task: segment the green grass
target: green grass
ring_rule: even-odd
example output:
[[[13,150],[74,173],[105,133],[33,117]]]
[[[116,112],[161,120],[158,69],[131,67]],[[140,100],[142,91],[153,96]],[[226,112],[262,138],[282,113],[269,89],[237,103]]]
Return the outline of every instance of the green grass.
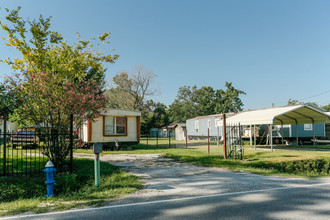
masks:
[[[330,162],[330,152],[324,151],[311,151],[304,148],[297,150],[289,149],[293,147],[275,147],[273,152],[270,151],[270,146],[258,146],[258,150],[254,150],[253,146],[246,146],[244,153],[244,160],[223,159],[223,145],[218,148],[215,141],[210,141],[210,155],[208,152],[207,141],[189,141],[188,145],[189,149],[180,148],[158,147],[154,145],[139,145],[133,146],[131,151],[122,151],[118,152],[110,151],[106,151],[102,154],[152,154],[156,153],[161,154],[165,157],[171,158],[177,161],[202,166],[226,168],[235,171],[244,171],[264,175],[275,175],[295,177],[307,177],[312,178],[326,176],[330,176],[330,171],[329,166]],[[86,153],[92,153],[92,150],[78,150],[75,152]],[[312,146],[307,147],[311,148]]]
[[[43,176],[39,177],[22,177],[0,178],[0,216],[11,215],[26,212],[39,213],[51,211],[58,211],[88,206],[98,206],[102,205],[107,201],[132,193],[143,188],[139,178],[121,170],[118,168],[107,163],[101,163],[101,184],[99,188],[94,185],[94,161],[86,159],[74,159],[74,169],[75,171],[73,175],[68,174],[56,175],[56,182],[54,188],[55,197],[51,198],[45,198],[46,190],[45,179]]]
[[[106,201],[113,199],[132,193],[142,188],[142,184],[137,177],[131,175],[107,163],[101,163],[101,187],[94,187],[94,167],[93,160],[83,159],[74,159],[74,175],[65,174],[56,176],[56,182],[55,191],[56,197],[52,198],[45,198],[46,188],[43,177],[31,178],[32,177],[12,178],[0,178],[0,216],[10,215],[27,212],[40,213],[51,211],[59,211],[73,208],[102,206]],[[141,144],[133,146],[131,151],[105,151],[101,154],[161,154],[165,157],[172,158],[177,161],[202,166],[226,168],[235,171],[244,171],[264,175],[277,175],[295,177],[307,177],[312,178],[326,176],[330,176],[330,152],[326,151],[311,151],[304,148],[297,150],[293,150],[291,146],[285,147],[274,147],[275,151],[271,152],[269,146],[258,146],[258,150],[254,150],[252,146],[245,146],[245,160],[223,159],[223,146],[218,148],[215,141],[210,141],[210,154],[208,154],[207,141],[203,140],[189,141],[188,146],[189,149],[185,149],[185,141],[175,141],[171,139],[171,149],[168,144],[168,139],[158,141],[158,147],[149,140],[149,146]],[[92,150],[81,150],[75,150],[75,153],[84,153],[93,154]],[[322,146],[322,148],[313,148],[316,149],[324,149],[330,146]]]

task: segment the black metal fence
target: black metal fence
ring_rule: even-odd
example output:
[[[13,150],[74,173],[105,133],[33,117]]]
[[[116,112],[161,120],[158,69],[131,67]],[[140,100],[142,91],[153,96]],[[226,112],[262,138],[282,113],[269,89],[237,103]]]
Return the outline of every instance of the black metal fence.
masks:
[[[72,172],[73,167],[73,157],[72,152],[74,143],[73,142],[73,134],[68,132],[68,134],[40,133],[29,130],[20,130],[19,132],[9,131],[0,131],[0,176],[40,175],[49,159],[47,155],[51,157],[58,156],[62,153],[70,156],[58,169],[62,172]]]
[[[175,133],[175,131],[173,130],[168,130],[166,136],[162,136],[157,133],[151,135],[149,134],[145,134],[141,135],[141,138],[140,143],[148,146],[163,147],[176,148],[180,147],[181,148],[185,147],[185,144],[182,144],[179,146],[176,140]]]

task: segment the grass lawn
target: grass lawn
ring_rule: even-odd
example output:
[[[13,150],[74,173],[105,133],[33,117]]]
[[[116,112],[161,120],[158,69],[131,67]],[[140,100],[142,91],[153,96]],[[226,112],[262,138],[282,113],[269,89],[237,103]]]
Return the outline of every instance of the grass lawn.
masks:
[[[223,159],[223,145],[218,148],[215,141],[210,141],[210,155],[208,152],[207,141],[203,140],[189,141],[187,150],[185,146],[179,145],[179,148],[170,148],[163,143],[169,140],[166,140],[161,140],[158,142],[164,144],[156,146],[157,145],[151,145],[149,140],[149,146],[143,145],[139,145],[133,146],[133,150],[129,151],[121,151],[117,152],[113,151],[106,151],[102,154],[150,154],[157,153],[161,154],[165,157],[171,158],[177,161],[196,165],[225,168],[235,171],[244,171],[264,175],[275,175],[295,177],[305,177],[312,178],[326,176],[330,176],[330,151],[325,151],[309,150],[310,148],[315,149],[324,149],[330,146],[315,147],[311,146],[306,146],[297,150],[296,147],[287,146],[281,147],[274,147],[275,151],[271,152],[269,146],[259,146],[255,151],[253,146],[245,146],[244,155],[244,160]],[[76,150],[77,153],[92,153],[92,150]],[[174,141],[172,141],[172,147],[176,146]]]
[[[94,207],[102,205],[108,201],[136,191],[143,188],[142,184],[138,178],[123,171],[118,168],[107,163],[101,163],[101,187],[95,187],[94,182],[94,161],[86,159],[74,159],[74,175],[66,174],[56,175],[56,182],[54,188],[55,197],[49,198],[45,197],[46,192],[45,177],[41,176],[37,177],[4,177],[0,178],[0,216],[17,214],[26,212],[33,213],[41,213],[51,211],[60,211],[75,208],[90,206]]]
[[[129,174],[107,163],[101,163],[101,187],[94,187],[94,161],[86,159],[74,159],[74,175],[65,174],[56,176],[56,184],[54,188],[56,197],[52,198],[45,198],[46,190],[45,182],[45,177],[38,177],[34,178],[30,177],[10,178],[4,177],[0,178],[0,216],[17,214],[26,212],[33,213],[39,213],[53,211],[59,211],[74,208],[100,206],[113,199],[135,192],[143,187],[138,177]],[[171,139],[171,148],[169,148],[169,139],[158,140],[158,146],[156,140],[148,140],[149,146],[142,144],[134,146],[128,151],[104,151],[101,155],[102,160],[102,154],[153,154],[157,153],[180,162],[188,163],[203,166],[226,168],[235,171],[244,171],[264,175],[277,175],[295,177],[304,177],[313,178],[325,176],[330,176],[330,151],[313,151],[303,148],[296,150],[291,147],[274,147],[275,151],[271,152],[269,146],[258,146],[258,150],[254,150],[253,146],[246,146],[244,160],[223,159],[223,146],[217,146],[215,141],[210,141],[210,155],[208,152],[207,141],[203,140],[188,141],[188,149],[185,149],[185,142],[176,141]],[[88,153],[93,154],[92,150],[75,150],[75,153]],[[323,150],[330,148],[329,144],[328,146],[321,146]]]

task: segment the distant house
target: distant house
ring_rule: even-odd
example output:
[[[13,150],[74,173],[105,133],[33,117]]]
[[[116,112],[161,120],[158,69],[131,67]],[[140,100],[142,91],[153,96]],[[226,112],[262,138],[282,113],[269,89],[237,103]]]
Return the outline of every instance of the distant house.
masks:
[[[7,121],[6,125],[6,129],[7,131],[16,133],[18,131],[18,127],[16,123],[9,121]],[[1,129],[0,133],[4,131],[4,126],[3,122],[4,123],[2,119],[0,122],[0,131]]]
[[[217,114],[213,115],[201,116],[189,119],[186,122],[186,126],[188,139],[204,139],[208,137],[208,135],[213,138],[220,137],[222,136],[222,131],[223,133],[222,126],[223,128],[222,121],[223,114]],[[226,113],[226,118],[230,117],[234,115],[234,113]]]
[[[102,112],[99,118],[95,119],[93,122],[89,121],[85,123],[82,127],[80,131],[80,136],[83,142],[91,145],[94,143],[99,142],[103,143],[108,146],[113,147],[117,141],[120,146],[124,146],[138,144],[140,140],[140,120],[141,114],[140,112],[124,110],[108,109]]]
[[[167,125],[165,125],[163,126],[158,128],[154,128],[150,129],[150,132],[149,137],[155,137],[162,138],[169,137],[169,134],[171,137],[175,137],[175,132],[173,132],[174,127],[175,123],[171,123]]]
[[[176,123],[174,126],[175,131],[175,135],[176,139],[177,140],[179,141],[186,140],[186,136],[187,132],[186,127],[186,123]]]

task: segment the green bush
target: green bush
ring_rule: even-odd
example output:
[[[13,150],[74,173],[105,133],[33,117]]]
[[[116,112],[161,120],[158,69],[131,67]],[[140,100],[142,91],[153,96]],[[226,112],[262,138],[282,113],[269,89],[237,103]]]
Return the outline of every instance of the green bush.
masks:
[[[273,169],[277,170],[282,173],[296,174],[311,175],[323,175],[330,174],[330,161],[325,159],[315,159],[311,160],[304,160],[288,161],[276,163],[272,163],[258,162],[253,164],[252,166],[258,168]]]

